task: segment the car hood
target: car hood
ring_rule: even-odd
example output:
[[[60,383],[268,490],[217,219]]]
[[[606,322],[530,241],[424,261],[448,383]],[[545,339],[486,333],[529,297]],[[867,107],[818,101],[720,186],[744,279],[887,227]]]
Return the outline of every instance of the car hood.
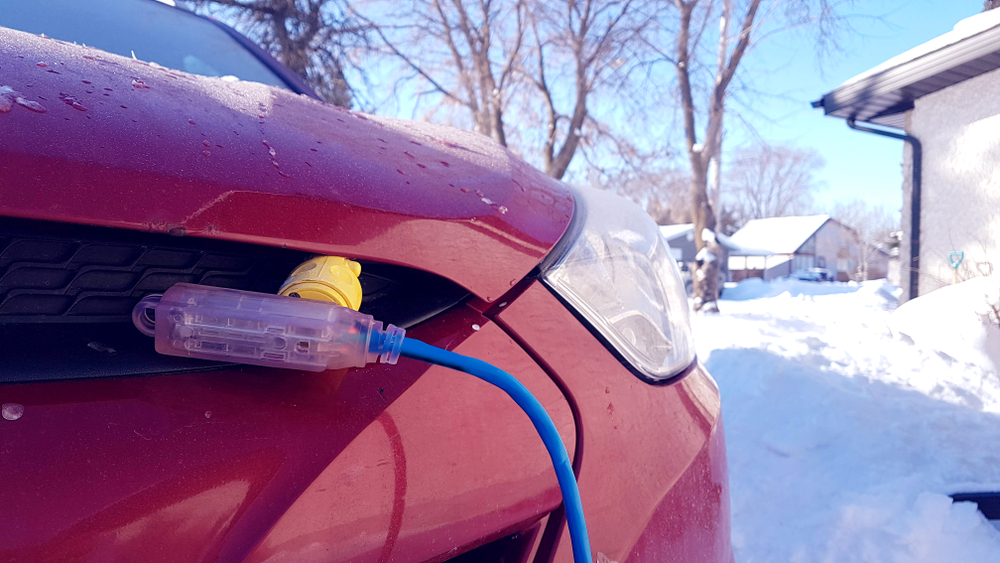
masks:
[[[241,241],[402,265],[432,272],[454,281],[482,299],[495,301],[536,265],[565,232],[574,208],[569,190],[483,136],[441,126],[360,114],[264,85],[197,76],[55,40],[0,28],[0,215]]]

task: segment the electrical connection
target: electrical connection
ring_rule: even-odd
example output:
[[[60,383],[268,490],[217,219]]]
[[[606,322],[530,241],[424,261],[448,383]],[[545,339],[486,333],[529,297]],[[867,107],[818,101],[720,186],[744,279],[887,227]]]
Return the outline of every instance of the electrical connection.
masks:
[[[570,459],[555,425],[539,401],[512,375],[486,362],[445,350],[405,336],[405,330],[390,324],[386,325],[356,310],[361,303],[360,266],[355,262],[337,257],[317,257],[298,267],[282,288],[282,296],[190,284],[176,284],[162,295],[147,296],[133,309],[133,322],[139,330],[155,339],[156,350],[162,354],[290,369],[313,371],[358,367],[377,362],[395,364],[400,356],[450,368],[482,379],[507,393],[531,420],[550,456],[563,499],[575,563],[593,562],[580,495]]]

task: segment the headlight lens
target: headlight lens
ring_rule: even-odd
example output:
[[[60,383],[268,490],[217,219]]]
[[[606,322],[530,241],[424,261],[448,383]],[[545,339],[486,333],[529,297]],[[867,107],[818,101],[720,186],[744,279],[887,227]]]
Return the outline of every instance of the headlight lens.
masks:
[[[668,379],[686,368],[694,359],[695,354],[686,295],[679,271],[654,221],[640,208],[631,202],[611,193],[593,189],[573,187],[577,208],[573,226],[560,247],[543,267],[542,280],[589,322],[614,350],[628,361],[640,376],[657,382]]]

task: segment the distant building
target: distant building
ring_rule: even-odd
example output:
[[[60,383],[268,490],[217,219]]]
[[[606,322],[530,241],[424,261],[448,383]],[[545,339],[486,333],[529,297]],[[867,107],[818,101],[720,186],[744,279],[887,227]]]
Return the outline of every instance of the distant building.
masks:
[[[1000,264],[1000,81],[1000,10],[991,10],[958,22],[953,30],[897,56],[843,84],[813,103],[828,115],[843,118],[855,129],[903,140],[903,231],[899,248],[899,264],[904,300],[928,292],[952,282],[955,275],[948,257],[964,256],[957,275],[961,279],[993,273]],[[857,125],[863,122],[897,130]]]
[[[868,260],[868,270],[866,274],[867,279],[885,279],[895,285],[899,286],[898,265],[898,248],[893,249],[885,246],[874,247],[869,249]],[[893,268],[893,252],[895,249],[895,268]]]
[[[667,242],[670,248],[671,253],[676,261],[680,264],[689,264],[693,262],[697,251],[695,245],[693,233],[693,223],[683,223],[685,224],[662,225],[659,227],[661,234]]]
[[[859,254],[854,231],[827,215],[813,215],[771,218],[751,220],[731,237],[734,249],[730,250],[729,267],[732,280],[737,281],[750,277],[760,277],[766,280],[789,275],[798,270],[822,269],[828,271],[833,279],[847,281],[857,277]],[[874,251],[874,259],[869,260],[869,279],[884,277],[888,266],[888,253],[884,251]]]
[[[886,246],[888,254],[888,264],[887,281],[892,284],[902,288],[901,268],[900,261],[900,247],[903,234],[902,231],[893,231],[889,236]]]
[[[691,273],[695,268],[694,264],[697,251],[694,238],[694,227],[692,223],[664,225],[659,226],[661,234],[667,242],[671,253],[681,271],[686,289],[690,295],[692,289],[692,282]],[[729,280],[729,273],[727,267],[727,262],[724,257],[720,263],[720,284]],[[728,237],[719,234],[718,241],[725,251],[729,251],[732,247]]]

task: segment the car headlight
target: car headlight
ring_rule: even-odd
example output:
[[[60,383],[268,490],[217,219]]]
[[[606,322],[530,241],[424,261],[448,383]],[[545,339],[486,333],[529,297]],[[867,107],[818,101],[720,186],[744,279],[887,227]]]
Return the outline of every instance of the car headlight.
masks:
[[[612,193],[588,188],[573,187],[577,212],[571,227],[560,244],[542,267],[542,280],[592,326],[610,348],[629,363],[638,376],[649,381],[660,382],[678,374],[693,362],[695,353],[686,295],[679,271],[655,222],[640,208],[633,203]]]

